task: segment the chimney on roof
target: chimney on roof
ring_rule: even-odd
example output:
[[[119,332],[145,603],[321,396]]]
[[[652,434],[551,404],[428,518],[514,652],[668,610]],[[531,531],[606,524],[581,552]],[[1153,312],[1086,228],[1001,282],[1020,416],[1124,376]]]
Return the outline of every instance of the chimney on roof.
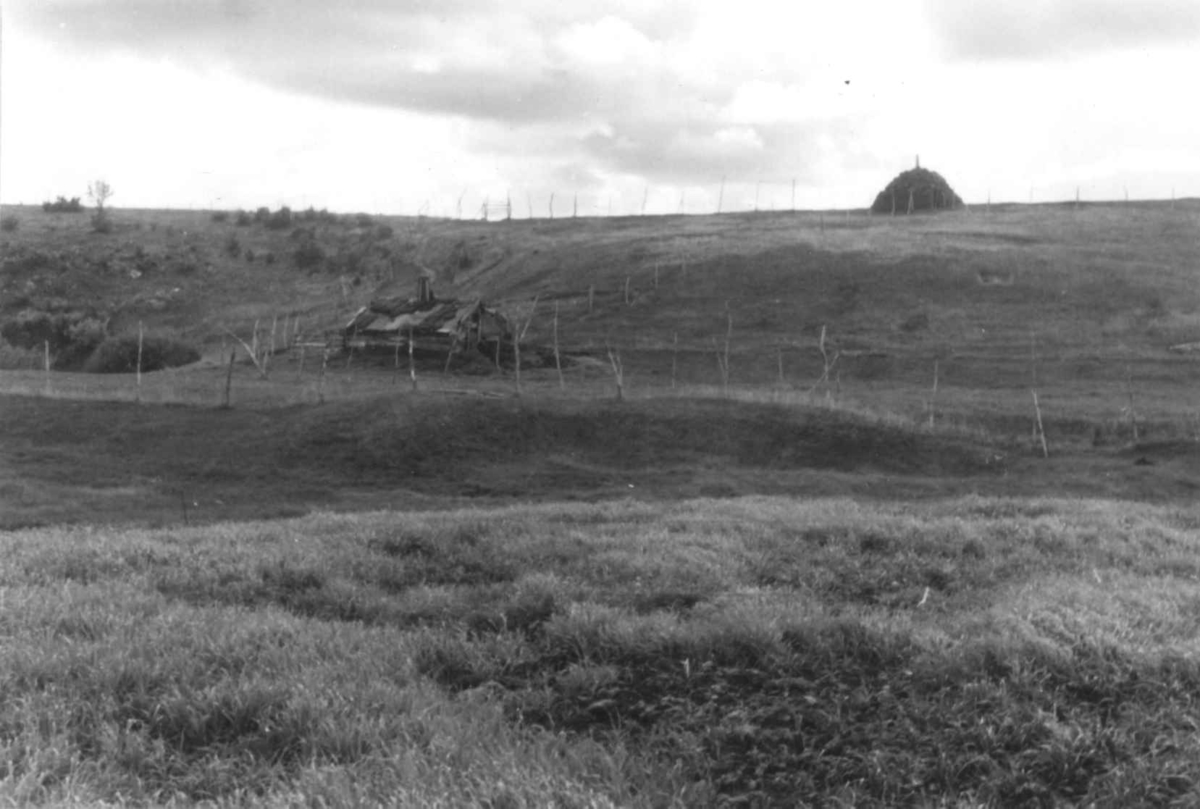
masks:
[[[423,275],[418,278],[418,284],[417,299],[419,303],[426,303],[434,299],[430,278]]]

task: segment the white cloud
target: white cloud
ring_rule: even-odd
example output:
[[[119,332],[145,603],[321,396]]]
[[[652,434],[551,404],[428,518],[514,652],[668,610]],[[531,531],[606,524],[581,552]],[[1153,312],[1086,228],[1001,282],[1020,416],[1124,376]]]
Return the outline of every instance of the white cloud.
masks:
[[[1113,0],[949,4],[949,0],[853,0],[825,4],[748,0],[600,0],[584,4],[545,0],[345,0],[233,0],[188,4],[144,0],[7,0],[2,122],[4,201],[80,193],[100,173],[114,184],[121,204],[280,204],[412,211],[432,199],[445,211],[466,188],[468,199],[582,194],[637,210],[649,185],[652,209],[675,211],[681,194],[698,207],[714,201],[720,176],[730,177],[726,202],[780,197],[796,177],[800,204],[863,204],[917,153],[968,198],[1026,198],[1029,185],[1064,195],[1096,173],[1109,185],[1144,173],[1185,193],[1200,193],[1192,157],[1200,126],[1189,105],[1191,76],[1200,72],[1200,50],[1189,38],[1196,5],[1176,0],[1155,4]],[[1185,176],[1163,182],[1168,165],[1178,165]],[[1025,29],[1033,19],[1049,20],[1047,31]]]

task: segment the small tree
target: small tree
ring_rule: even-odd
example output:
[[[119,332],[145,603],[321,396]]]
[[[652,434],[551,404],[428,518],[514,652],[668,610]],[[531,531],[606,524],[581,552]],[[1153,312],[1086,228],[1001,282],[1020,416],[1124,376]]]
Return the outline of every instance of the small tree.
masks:
[[[107,181],[101,179],[88,184],[88,197],[95,205],[96,211],[92,218],[93,229],[97,232],[106,233],[112,231],[112,225],[105,205],[115,192]]]

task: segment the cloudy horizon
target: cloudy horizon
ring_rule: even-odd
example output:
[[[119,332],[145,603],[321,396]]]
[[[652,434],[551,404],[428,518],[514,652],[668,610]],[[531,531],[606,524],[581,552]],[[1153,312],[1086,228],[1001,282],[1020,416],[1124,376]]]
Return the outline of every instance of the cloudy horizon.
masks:
[[[725,210],[862,207],[919,153],[923,166],[941,172],[967,202],[1014,200],[1098,199],[1200,197],[1200,119],[1186,104],[1188,79],[1200,68],[1200,5],[1188,0],[897,0],[815,4],[749,0],[596,0],[580,4],[540,0],[350,0],[335,5],[308,0],[8,0],[4,6],[0,85],[0,200],[9,205],[84,194],[88,181],[102,177],[114,187],[116,207],[234,208],[284,205],[399,214],[476,215],[484,201],[512,200],[514,216],[547,215],[553,193],[555,215],[665,213]]]

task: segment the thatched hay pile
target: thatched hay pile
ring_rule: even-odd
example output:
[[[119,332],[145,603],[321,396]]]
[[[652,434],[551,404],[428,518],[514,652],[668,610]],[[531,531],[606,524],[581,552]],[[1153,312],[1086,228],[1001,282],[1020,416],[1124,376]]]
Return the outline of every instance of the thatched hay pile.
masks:
[[[921,211],[931,211],[960,208],[964,203],[939,173],[918,167],[903,172],[891,181],[885,189],[878,194],[871,209],[874,214],[902,214]]]

